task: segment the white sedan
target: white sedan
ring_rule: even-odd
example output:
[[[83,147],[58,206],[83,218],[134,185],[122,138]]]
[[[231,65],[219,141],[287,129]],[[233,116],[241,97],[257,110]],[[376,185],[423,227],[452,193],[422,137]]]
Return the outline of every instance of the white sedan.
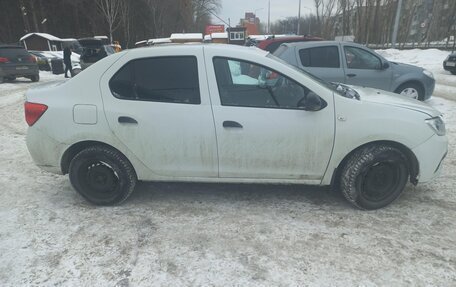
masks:
[[[332,185],[343,193],[347,200],[361,209],[377,209],[387,205],[400,196],[408,180],[415,184],[431,180],[438,174],[448,146],[442,115],[429,105],[391,93],[374,89],[328,84],[285,63],[266,52],[253,48],[214,44],[210,45],[182,45],[129,50],[112,55],[98,62],[74,78],[61,84],[39,87],[26,93],[25,114],[28,125],[27,146],[36,164],[47,171],[68,175],[74,189],[90,202],[101,205],[119,204],[132,193],[138,180],[154,181],[226,182]]]

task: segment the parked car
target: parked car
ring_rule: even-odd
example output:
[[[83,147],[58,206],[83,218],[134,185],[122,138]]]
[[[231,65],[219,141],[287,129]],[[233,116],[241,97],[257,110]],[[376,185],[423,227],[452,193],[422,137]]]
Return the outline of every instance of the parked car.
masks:
[[[265,40],[260,41],[257,46],[259,48],[263,50],[265,50],[271,53],[275,52],[279,47],[280,45],[286,43],[301,42],[316,41],[320,41],[324,39],[318,37],[312,36],[296,36],[276,37],[273,36]]]
[[[401,194],[408,180],[415,184],[432,180],[440,171],[448,146],[442,114],[429,105],[377,89],[365,88],[354,89],[343,85],[334,86],[294,67],[259,49],[220,44],[216,45],[182,45],[126,50],[101,60],[77,77],[63,83],[29,90],[26,94],[25,115],[28,125],[27,146],[36,164],[43,169],[60,174],[68,174],[73,188],[91,203],[103,205],[118,204],[126,199],[133,191],[138,180],[147,181],[171,181],[272,183],[331,185],[341,189],[348,201],[361,208],[374,209],[386,206]]]
[[[63,51],[27,51],[36,57],[37,57],[37,61],[40,69],[41,70],[51,71],[56,74],[61,74],[65,71],[65,66],[63,62]],[[80,60],[80,56],[76,52],[72,52],[71,56],[72,68],[73,72],[72,76],[77,75],[81,71]],[[54,71],[52,68],[53,64],[54,65]],[[56,64],[59,68],[55,68]]]
[[[447,57],[443,63],[443,68],[448,71],[449,71],[454,75],[456,75],[456,53],[452,53]]]
[[[112,46],[103,44],[103,39],[97,38],[86,38],[78,40],[81,45],[84,48],[80,57],[80,64],[83,71],[85,69],[94,63],[102,59],[107,56],[116,53]]]
[[[435,81],[432,72],[415,66],[388,61],[380,55],[364,46],[350,42],[322,41],[320,42],[312,42],[290,43],[284,44],[273,54],[285,61],[297,67],[313,74],[329,82],[338,82],[353,85],[371,87],[393,92],[423,101],[429,99],[434,91]]]
[[[30,79],[34,82],[39,81],[39,71],[38,66],[36,62],[36,58],[25,50],[22,46],[4,45],[0,45],[0,84],[5,80],[14,80],[18,77],[25,77]]]
[[[28,52],[32,55],[36,57],[36,59],[38,66],[39,70],[46,71],[50,71],[51,69],[50,62],[50,58],[46,56],[42,53],[39,51],[32,51],[28,50]]]

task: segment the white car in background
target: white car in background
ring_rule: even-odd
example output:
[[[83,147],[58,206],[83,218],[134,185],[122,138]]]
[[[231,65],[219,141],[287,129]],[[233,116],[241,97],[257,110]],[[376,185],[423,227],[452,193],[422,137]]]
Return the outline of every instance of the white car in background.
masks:
[[[400,196],[408,180],[415,184],[431,180],[438,174],[447,151],[445,128],[440,112],[424,103],[377,89],[331,85],[292,66],[259,49],[224,45],[178,45],[162,47],[134,49],[115,54],[101,60],[79,76],[64,83],[30,90],[26,93],[25,114],[28,125],[27,146],[36,164],[45,170],[60,174],[68,174],[74,189],[92,203],[102,205],[118,204],[126,199],[134,189],[138,180],[151,181],[226,182],[332,185],[341,191],[349,202],[362,209],[377,209],[387,205]]]

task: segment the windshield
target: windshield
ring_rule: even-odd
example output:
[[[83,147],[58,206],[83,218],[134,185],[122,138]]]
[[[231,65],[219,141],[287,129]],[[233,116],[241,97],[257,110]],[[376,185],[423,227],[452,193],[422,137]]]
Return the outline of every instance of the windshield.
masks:
[[[268,54],[267,57],[275,60],[280,62],[288,67],[305,74],[307,76],[316,81],[327,88],[340,95],[340,91],[336,89],[338,87],[337,86],[330,83],[304,70],[299,68],[292,65],[272,54]]]

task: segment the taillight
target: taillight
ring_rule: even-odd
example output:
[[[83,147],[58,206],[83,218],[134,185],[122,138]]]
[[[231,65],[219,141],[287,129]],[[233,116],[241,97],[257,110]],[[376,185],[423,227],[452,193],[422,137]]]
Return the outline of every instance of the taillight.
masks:
[[[25,102],[24,106],[26,122],[30,126],[34,125],[44,113],[48,108],[48,106],[41,104],[35,103]]]
[[[5,63],[9,62],[9,59],[5,57],[0,57],[0,63]]]

